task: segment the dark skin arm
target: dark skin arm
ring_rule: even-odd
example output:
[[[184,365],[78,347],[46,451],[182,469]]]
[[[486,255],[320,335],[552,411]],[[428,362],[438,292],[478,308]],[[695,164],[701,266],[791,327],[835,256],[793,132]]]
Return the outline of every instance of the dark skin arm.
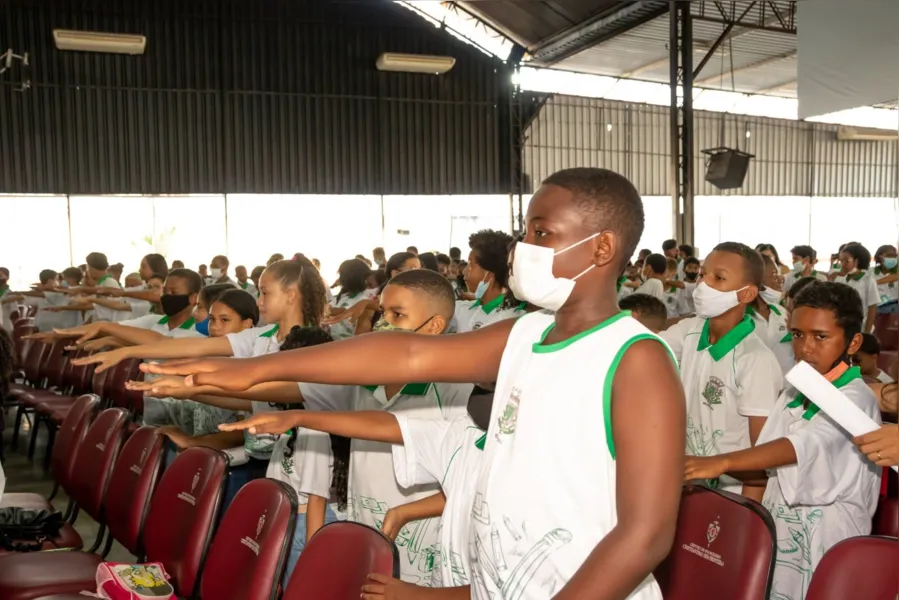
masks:
[[[765,477],[765,470],[795,464],[797,460],[795,449],[792,443],[786,438],[781,438],[758,446],[734,452],[708,457],[687,457],[684,480],[705,479],[712,479],[726,473],[744,482],[757,482]]]
[[[219,425],[221,431],[241,431],[246,430],[255,435],[270,433],[279,434],[294,427],[299,427],[355,439],[359,439],[403,445],[403,437],[396,417],[387,411],[353,411],[343,412],[321,411],[292,410],[258,414],[239,422]]]
[[[212,385],[225,390],[244,390],[266,381],[296,381],[342,385],[381,385],[404,384],[410,381],[435,381],[453,383],[496,380],[503,351],[514,321],[510,319],[469,333],[440,336],[430,336],[396,332],[383,332],[376,335],[366,335],[319,346],[286,351],[250,359],[223,360],[219,359],[169,363],[147,366],[151,372],[163,374],[195,374],[186,381],[190,385]],[[379,356],[379,361],[372,361],[371,356]]]
[[[668,554],[673,542],[682,487],[682,479],[678,474],[684,463],[685,431],[685,399],[679,376],[671,358],[661,345],[651,339],[635,343],[626,353],[615,376],[612,393],[612,429],[616,452],[616,467],[618,523],[590,554],[571,579],[554,598],[558,600],[623,600],[649,575]],[[641,381],[641,386],[632,385],[635,380]],[[644,377],[648,371],[653,377]]]

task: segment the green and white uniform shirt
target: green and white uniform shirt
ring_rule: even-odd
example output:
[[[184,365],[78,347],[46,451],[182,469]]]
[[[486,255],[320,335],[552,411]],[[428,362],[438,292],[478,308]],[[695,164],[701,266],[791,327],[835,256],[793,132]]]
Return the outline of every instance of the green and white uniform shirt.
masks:
[[[119,311],[98,305],[93,306],[94,321],[98,321],[119,322],[131,317],[130,311]],[[112,276],[107,274],[100,278],[97,282],[95,287],[102,288],[112,288],[121,289],[120,285]]]
[[[554,315],[543,311],[522,316],[511,331],[502,358],[483,458],[472,507],[470,535],[471,594],[477,600],[546,600],[560,591],[595,548],[610,533],[617,523],[615,450],[612,434],[612,386],[619,363],[632,344],[644,340],[660,340],[625,311],[570,339],[552,345],[541,345],[554,326]],[[651,574],[629,597],[633,600],[660,600],[663,595]]]
[[[838,276],[834,281],[848,285],[856,290],[861,298],[862,302],[862,306],[866,312],[869,307],[880,304],[880,297],[877,284],[873,276],[867,271],[858,271],[845,276]]]
[[[487,304],[483,304],[480,300],[472,301],[456,301],[455,309],[450,331],[456,333],[470,332],[506,319],[515,318],[524,314],[524,303],[506,309],[501,307],[505,299],[505,294],[501,294]]]
[[[475,425],[470,416],[466,414],[449,421],[416,419],[398,415],[397,420],[402,433],[403,445],[392,445],[394,469],[397,482],[403,488],[425,485],[439,484],[446,498],[445,508],[437,529],[437,541],[431,587],[452,587],[469,585],[471,568],[469,558],[469,524],[477,474],[480,470],[486,433]]]
[[[265,477],[281,481],[291,486],[297,494],[300,505],[308,504],[308,496],[313,495],[328,499],[332,496],[333,455],[331,448],[331,437],[327,433],[300,428],[294,443],[294,452],[288,456],[288,444],[290,436],[286,434],[281,436],[274,445]],[[338,513],[336,503],[332,503],[332,508]]]
[[[747,307],[746,313],[755,323],[755,332],[773,352],[781,368],[782,374],[785,375],[796,364],[792,346],[792,337],[789,329],[785,308],[767,304],[770,311],[767,321],[751,306]]]
[[[245,291],[251,295],[255,298],[259,298],[259,292],[257,288],[253,282],[249,279],[243,283],[237,282],[236,285],[241,289]]]
[[[755,322],[748,316],[713,345],[709,339],[709,321],[699,317],[684,320],[660,334],[678,358],[687,405],[686,453],[693,456],[711,456],[745,449],[751,446],[748,417],[768,417],[783,386],[783,374],[775,356],[765,343],[755,332]],[[730,492],[741,493],[742,483],[728,476],[721,476],[720,488]]]
[[[783,289],[784,293],[790,290],[794,283],[801,279],[808,277],[812,277],[820,281],[827,281],[827,274],[813,269],[808,276],[804,276],[801,272],[792,271],[785,276],[784,280]]]
[[[374,289],[369,289],[353,295],[345,294],[341,295],[339,299],[335,298],[331,303],[334,308],[349,309],[356,305],[357,303],[370,300],[378,295],[378,290]],[[333,339],[338,340],[345,339],[351,337],[355,334],[356,321],[348,319],[330,326],[330,332]]]
[[[877,284],[878,299],[878,303],[882,304],[899,299],[899,282],[894,281],[886,284]],[[896,275],[899,267],[895,267],[891,270],[883,270],[880,266],[876,266],[872,270],[873,277],[875,281],[890,275]]]
[[[11,302],[7,304],[0,304],[0,324],[7,332],[12,333],[14,325],[10,314],[18,308],[15,302]],[[8,285],[0,290],[0,301],[2,301],[7,294],[12,294],[11,289]]]
[[[879,497],[881,470],[868,460],[852,442],[851,436],[812,403],[807,402],[793,387],[788,387],[780,396],[758,439],[758,445],[784,437],[792,443],[797,457],[797,464],[770,470],[763,503],[774,519],[777,539],[777,552],[771,596],[772,600],[804,600],[814,571],[826,551],[847,538],[870,534],[873,517]],[[875,396],[861,378],[859,368],[850,369],[834,383],[850,401],[879,424],[881,420]]]
[[[300,390],[307,408],[314,410],[385,410],[395,415],[418,419],[449,420],[467,413],[467,404],[473,388],[472,384],[455,384],[431,383],[407,384],[392,398],[387,399],[384,387],[338,386],[300,383]],[[401,488],[394,476],[394,466],[390,444],[354,439],[351,443],[348,488],[348,519],[380,529],[388,509],[431,496],[441,489],[435,484]],[[436,553],[438,518],[410,522],[401,530],[396,540],[400,555],[400,572],[402,580],[418,585],[429,586]]]
[[[231,346],[233,358],[249,358],[261,356],[278,352],[282,343],[277,337],[279,325],[267,325],[248,329],[241,332],[225,335]],[[244,447],[247,454],[250,458],[267,461],[271,457],[274,445],[279,436],[270,434],[254,435],[244,431]],[[253,415],[277,411],[278,409],[265,402],[252,402]]]

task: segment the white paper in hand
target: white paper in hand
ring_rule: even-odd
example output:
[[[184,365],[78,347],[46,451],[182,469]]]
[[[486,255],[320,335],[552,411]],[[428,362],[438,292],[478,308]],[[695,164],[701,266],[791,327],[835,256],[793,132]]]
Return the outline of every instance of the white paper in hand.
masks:
[[[822,375],[816,371],[807,362],[798,362],[785,376],[786,380],[823,411],[834,421],[854,437],[879,429],[879,425],[852,402],[837,388]],[[893,466],[894,470],[899,471],[897,467]]]

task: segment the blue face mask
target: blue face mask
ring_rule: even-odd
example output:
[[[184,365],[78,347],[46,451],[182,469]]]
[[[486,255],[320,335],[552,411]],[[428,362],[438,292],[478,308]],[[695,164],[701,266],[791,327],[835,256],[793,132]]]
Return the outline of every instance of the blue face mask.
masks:
[[[207,318],[202,321],[196,322],[195,327],[196,331],[207,337],[209,336],[209,319]]]
[[[899,259],[896,257],[884,257],[882,263],[883,261],[883,266],[887,269],[892,269],[896,268],[897,264],[899,264]]]
[[[475,298],[478,302],[484,296],[489,287],[488,283],[485,281],[481,281],[478,285],[475,292]]]

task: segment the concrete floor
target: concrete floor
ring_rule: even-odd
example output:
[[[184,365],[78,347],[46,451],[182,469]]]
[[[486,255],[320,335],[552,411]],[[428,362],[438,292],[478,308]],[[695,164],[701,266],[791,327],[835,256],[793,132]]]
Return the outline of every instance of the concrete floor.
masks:
[[[6,475],[6,484],[5,493],[19,493],[26,492],[39,494],[48,498],[53,488],[53,480],[49,473],[44,472],[42,464],[46,449],[45,429],[41,428],[34,462],[27,460],[27,446],[31,431],[21,431],[18,450],[11,449],[9,445],[15,414],[14,410],[7,417],[7,428],[4,433],[5,453],[3,468]],[[84,541],[86,549],[92,545],[99,530],[99,524],[84,512],[80,512],[74,526]],[[116,541],[107,559],[114,562],[131,562],[136,559]],[[69,499],[61,489],[52,503],[57,510],[64,513]]]

